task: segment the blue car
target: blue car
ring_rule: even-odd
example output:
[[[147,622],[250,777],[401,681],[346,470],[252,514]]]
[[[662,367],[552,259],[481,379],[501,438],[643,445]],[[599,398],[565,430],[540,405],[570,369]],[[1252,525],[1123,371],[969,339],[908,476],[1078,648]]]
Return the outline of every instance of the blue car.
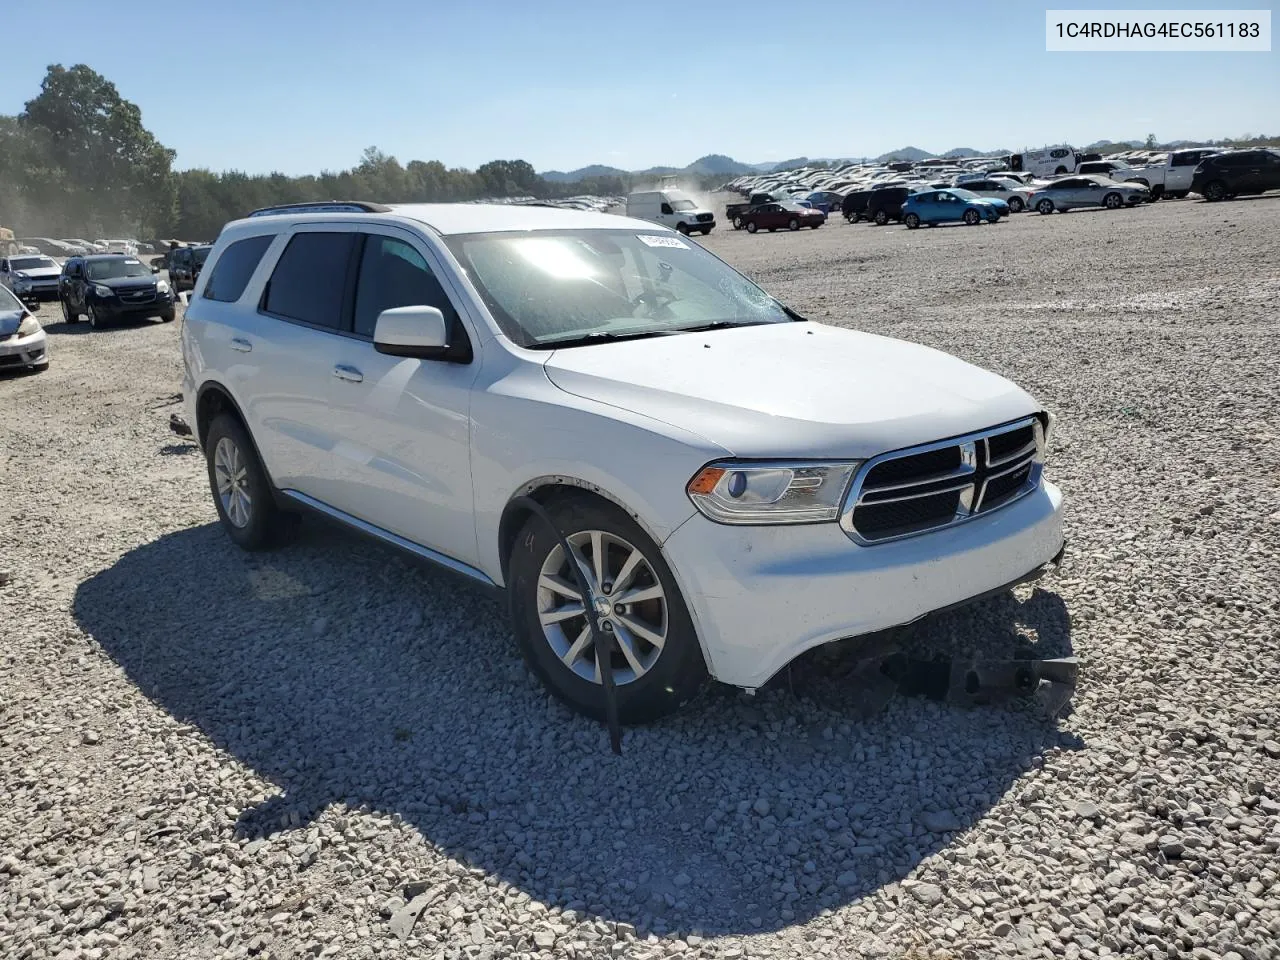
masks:
[[[932,225],[949,222],[963,222],[969,225],[975,225],[984,221],[994,223],[1009,212],[1008,204],[1001,199],[982,197],[961,188],[948,188],[921,192],[910,195],[902,206],[902,222],[912,230],[923,224]]]

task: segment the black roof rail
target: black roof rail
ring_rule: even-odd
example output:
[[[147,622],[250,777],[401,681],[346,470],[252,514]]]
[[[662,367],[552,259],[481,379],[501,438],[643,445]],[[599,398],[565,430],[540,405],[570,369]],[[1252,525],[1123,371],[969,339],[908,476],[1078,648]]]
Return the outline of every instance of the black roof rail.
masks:
[[[331,200],[283,204],[258,209],[249,213],[247,217],[255,217],[294,213],[376,212],[381,213],[390,212],[391,208],[387,205],[364,201],[341,201]]]

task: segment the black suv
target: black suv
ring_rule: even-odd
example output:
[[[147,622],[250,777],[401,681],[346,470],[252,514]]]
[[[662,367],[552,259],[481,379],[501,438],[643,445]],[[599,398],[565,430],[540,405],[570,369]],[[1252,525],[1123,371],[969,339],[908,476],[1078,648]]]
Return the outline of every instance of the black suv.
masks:
[[[1215,201],[1243,194],[1257,194],[1273,189],[1280,189],[1280,152],[1268,148],[1227,152],[1205,158],[1194,170],[1191,191],[1202,195],[1206,200]]]
[[[904,186],[896,186],[874,190],[868,198],[867,206],[863,216],[877,225],[885,225],[891,220],[901,222],[902,216],[902,205],[912,191]]]
[[[59,280],[59,297],[66,322],[76,324],[86,314],[91,327],[98,328],[115,319],[153,317],[169,322],[175,319],[174,298],[167,284],[153,275],[151,269],[135,257],[123,255],[92,255],[67,259]]]
[[[182,247],[170,252],[167,267],[174,294],[193,289],[203,266],[212,248],[211,244]]]
[[[847,194],[842,204],[841,212],[848,222],[856,223],[866,215],[868,200],[873,191],[869,190],[857,190]]]

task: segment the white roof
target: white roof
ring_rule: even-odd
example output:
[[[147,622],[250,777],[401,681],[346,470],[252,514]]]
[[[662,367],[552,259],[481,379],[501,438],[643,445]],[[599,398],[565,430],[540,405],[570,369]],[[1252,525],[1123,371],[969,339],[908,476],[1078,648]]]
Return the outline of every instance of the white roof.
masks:
[[[243,219],[227,225],[222,233],[227,236],[259,233],[279,228],[282,222],[288,224],[312,222],[317,219],[337,221],[352,220],[364,222],[385,218],[414,220],[426,225],[443,235],[491,232],[544,230],[607,229],[642,230],[647,232],[668,231],[667,227],[651,222],[623,216],[603,214],[585,210],[509,204],[459,203],[425,204],[389,204],[390,212],[286,212]]]
[[[542,230],[602,229],[666,229],[654,223],[626,217],[581,210],[510,204],[447,204],[390,204],[395,214],[422,222],[444,235],[483,232]]]

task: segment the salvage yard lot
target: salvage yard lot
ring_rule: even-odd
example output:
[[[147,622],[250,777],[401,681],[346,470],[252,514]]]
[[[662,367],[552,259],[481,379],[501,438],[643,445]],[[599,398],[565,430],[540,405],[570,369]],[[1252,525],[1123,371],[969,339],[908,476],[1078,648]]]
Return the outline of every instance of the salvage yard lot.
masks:
[[[0,383],[0,750],[0,957],[422,956],[735,957],[889,956],[945,948],[955,955],[1280,957],[1280,347],[1280,196],[1219,204],[1190,201],[915,231],[831,222],[818,231],[751,235],[720,228],[702,242],[809,318],[925,343],[1010,376],[1058,415],[1047,471],[1068,497],[1066,566],[1034,587],[915,625],[909,643],[923,653],[1079,655],[1083,674],[1073,713],[1055,725],[1014,706],[964,709],[900,697],[870,718],[834,662],[806,663],[753,699],[719,687],[666,723],[625,733],[623,758],[611,756],[603,729],[556,706],[522,668],[501,606],[432,571],[313,523],[289,549],[249,557],[217,528],[201,456],[166,429],[179,379],[178,325],[145,324],[101,331],[61,324],[47,305],[51,369]],[[405,943],[398,938],[409,883],[432,896]]]

